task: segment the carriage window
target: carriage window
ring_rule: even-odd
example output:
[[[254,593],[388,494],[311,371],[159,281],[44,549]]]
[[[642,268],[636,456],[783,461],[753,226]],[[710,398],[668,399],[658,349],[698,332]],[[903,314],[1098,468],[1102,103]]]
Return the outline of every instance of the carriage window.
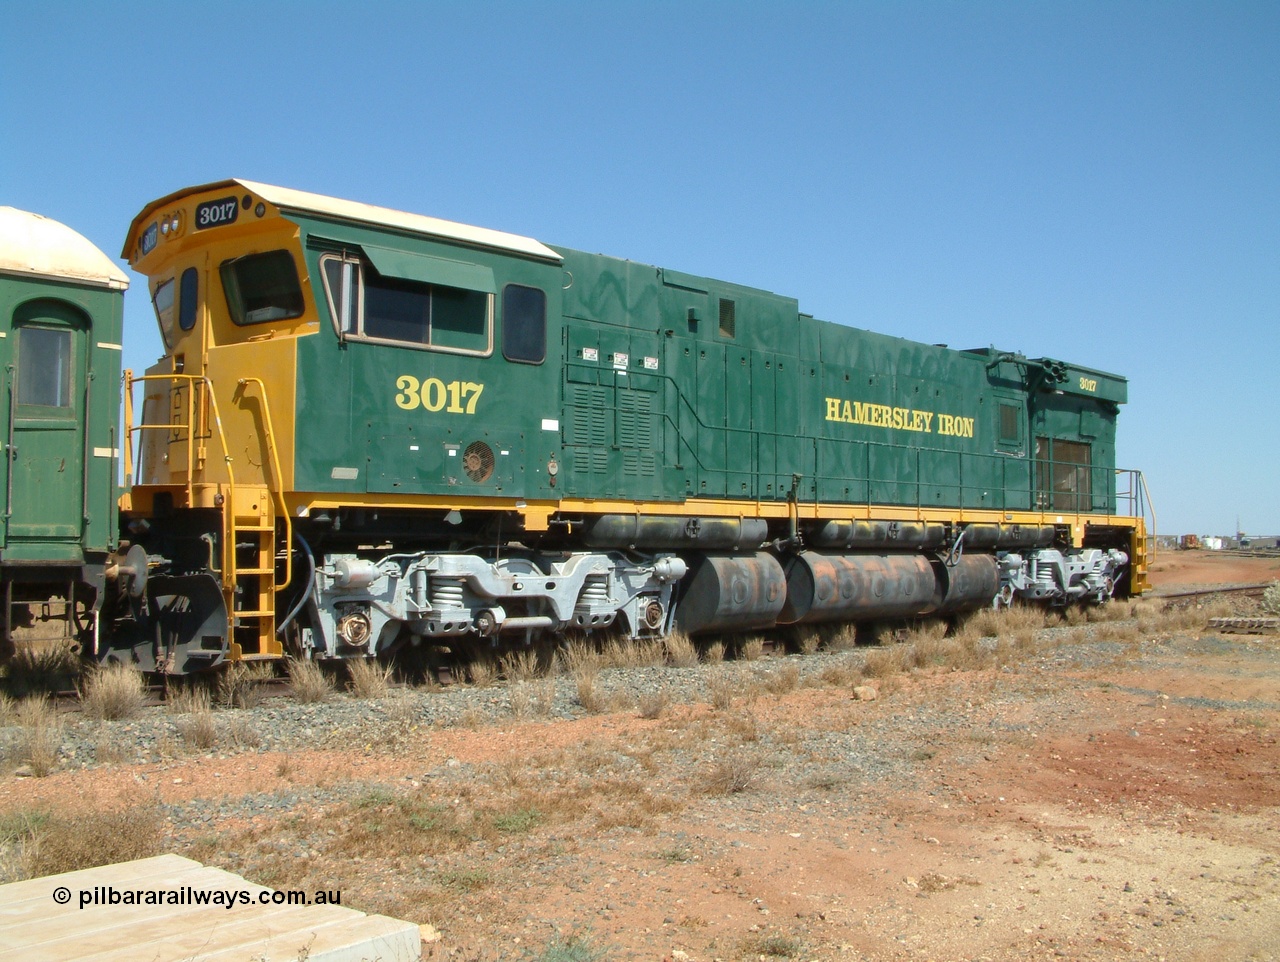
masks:
[[[221,275],[232,320],[238,325],[252,324],[299,317],[303,313],[304,303],[296,267],[288,251],[278,250],[264,253],[248,255],[224,262],[221,266]]]
[[[540,363],[545,359],[546,347],[546,294],[541,289],[512,284],[503,289],[502,348],[504,357],[509,360],[530,363]]]
[[[153,305],[164,342],[167,348],[173,345],[173,319],[172,315],[175,297],[175,289],[174,282],[172,278],[158,284],[152,296]]]
[[[24,405],[71,408],[71,331],[35,327],[21,327],[18,336],[17,404]]]
[[[192,266],[184,271],[181,278],[181,288],[179,302],[179,326],[184,331],[190,331],[194,327],[196,319],[198,299],[198,270]]]

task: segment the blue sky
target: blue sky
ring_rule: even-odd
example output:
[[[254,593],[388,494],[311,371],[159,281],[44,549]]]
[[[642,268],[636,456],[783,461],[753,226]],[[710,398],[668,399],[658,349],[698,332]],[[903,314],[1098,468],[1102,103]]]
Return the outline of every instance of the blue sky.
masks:
[[[1130,378],[1130,404],[1121,412],[1119,463],[1145,471],[1163,532],[1230,533],[1280,533],[1280,17],[1280,4],[1164,2],[770,3],[690,2],[370,3],[59,3],[10,5],[0,40],[0,203],[46,214],[74,227],[115,257],[131,218],[149,201],[181,187],[238,176],[462,221],[778,291],[818,317],[952,347],[997,346],[1117,372]],[[140,276],[126,310],[126,363],[142,369],[161,352]]]

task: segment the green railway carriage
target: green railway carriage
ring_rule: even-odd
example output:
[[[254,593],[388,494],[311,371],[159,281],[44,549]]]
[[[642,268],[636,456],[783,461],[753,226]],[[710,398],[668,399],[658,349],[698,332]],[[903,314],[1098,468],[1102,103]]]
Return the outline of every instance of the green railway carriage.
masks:
[[[0,363],[5,377],[0,406],[7,456],[0,461],[4,511],[0,519],[0,591],[4,595],[3,647],[11,652],[16,643],[94,643],[108,557],[115,546],[123,295],[129,282],[123,272],[84,237],[56,221],[9,207],[0,207]]]
[[[243,180],[182,190],[147,206],[132,223],[123,255],[149,278],[167,353],[143,378],[126,377],[131,489],[123,501],[125,528],[151,558],[146,604],[117,614],[121,656],[169,671],[193,671],[231,659],[280,657],[287,647],[316,658],[379,654],[402,644],[450,646],[526,641],[535,633],[613,627],[634,637],[953,612],[1018,596],[1061,603],[1143,591],[1145,531],[1141,511],[1115,487],[1114,428],[1127,383],[1116,375],[990,349],[960,352],[824,322],[800,313],[796,300],[739,285],[547,245],[531,239]],[[140,420],[131,411],[135,383],[144,392]]]

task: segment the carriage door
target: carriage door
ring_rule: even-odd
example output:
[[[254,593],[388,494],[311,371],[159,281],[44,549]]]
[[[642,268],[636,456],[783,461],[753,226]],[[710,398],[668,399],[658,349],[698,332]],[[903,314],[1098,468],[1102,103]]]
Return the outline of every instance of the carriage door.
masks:
[[[23,542],[66,541],[69,547],[80,542],[84,520],[84,390],[76,387],[84,381],[86,327],[82,316],[70,306],[50,301],[38,301],[20,308],[14,319],[13,372],[9,383],[8,438],[11,468],[6,490],[7,548],[11,550]],[[52,557],[66,560],[75,551],[58,551]]]

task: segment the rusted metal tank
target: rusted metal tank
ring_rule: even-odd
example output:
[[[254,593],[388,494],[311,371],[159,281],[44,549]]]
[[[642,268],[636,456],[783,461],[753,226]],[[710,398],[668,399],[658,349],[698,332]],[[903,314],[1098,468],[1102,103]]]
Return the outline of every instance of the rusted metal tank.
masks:
[[[684,583],[683,594],[676,611],[676,627],[690,633],[774,627],[786,597],[786,582],[781,565],[772,555],[760,552],[740,556],[706,555],[691,559],[691,570]]]
[[[953,565],[947,565],[940,562],[934,562],[938,588],[935,603],[936,612],[940,614],[952,613],[990,605],[1000,587],[999,568],[993,556],[979,554],[965,554]]]
[[[646,517],[637,515],[610,514],[588,520],[584,540],[588,546],[598,548],[631,548],[645,550],[684,549],[707,550],[754,550],[768,539],[768,529],[766,520],[750,518]]]
[[[1043,526],[1012,524],[971,524],[964,528],[963,545],[967,548],[995,548],[1046,547],[1054,543],[1055,529],[1050,525]]]
[[[787,597],[778,621],[785,624],[831,621],[852,621],[911,616],[926,613],[934,607],[939,586],[930,562],[922,555],[838,555],[807,551],[789,558],[786,565]]]
[[[946,539],[945,526],[939,523],[900,521],[848,520],[832,520],[814,523],[806,532],[808,544],[821,548],[880,548],[886,550],[941,547]]]

